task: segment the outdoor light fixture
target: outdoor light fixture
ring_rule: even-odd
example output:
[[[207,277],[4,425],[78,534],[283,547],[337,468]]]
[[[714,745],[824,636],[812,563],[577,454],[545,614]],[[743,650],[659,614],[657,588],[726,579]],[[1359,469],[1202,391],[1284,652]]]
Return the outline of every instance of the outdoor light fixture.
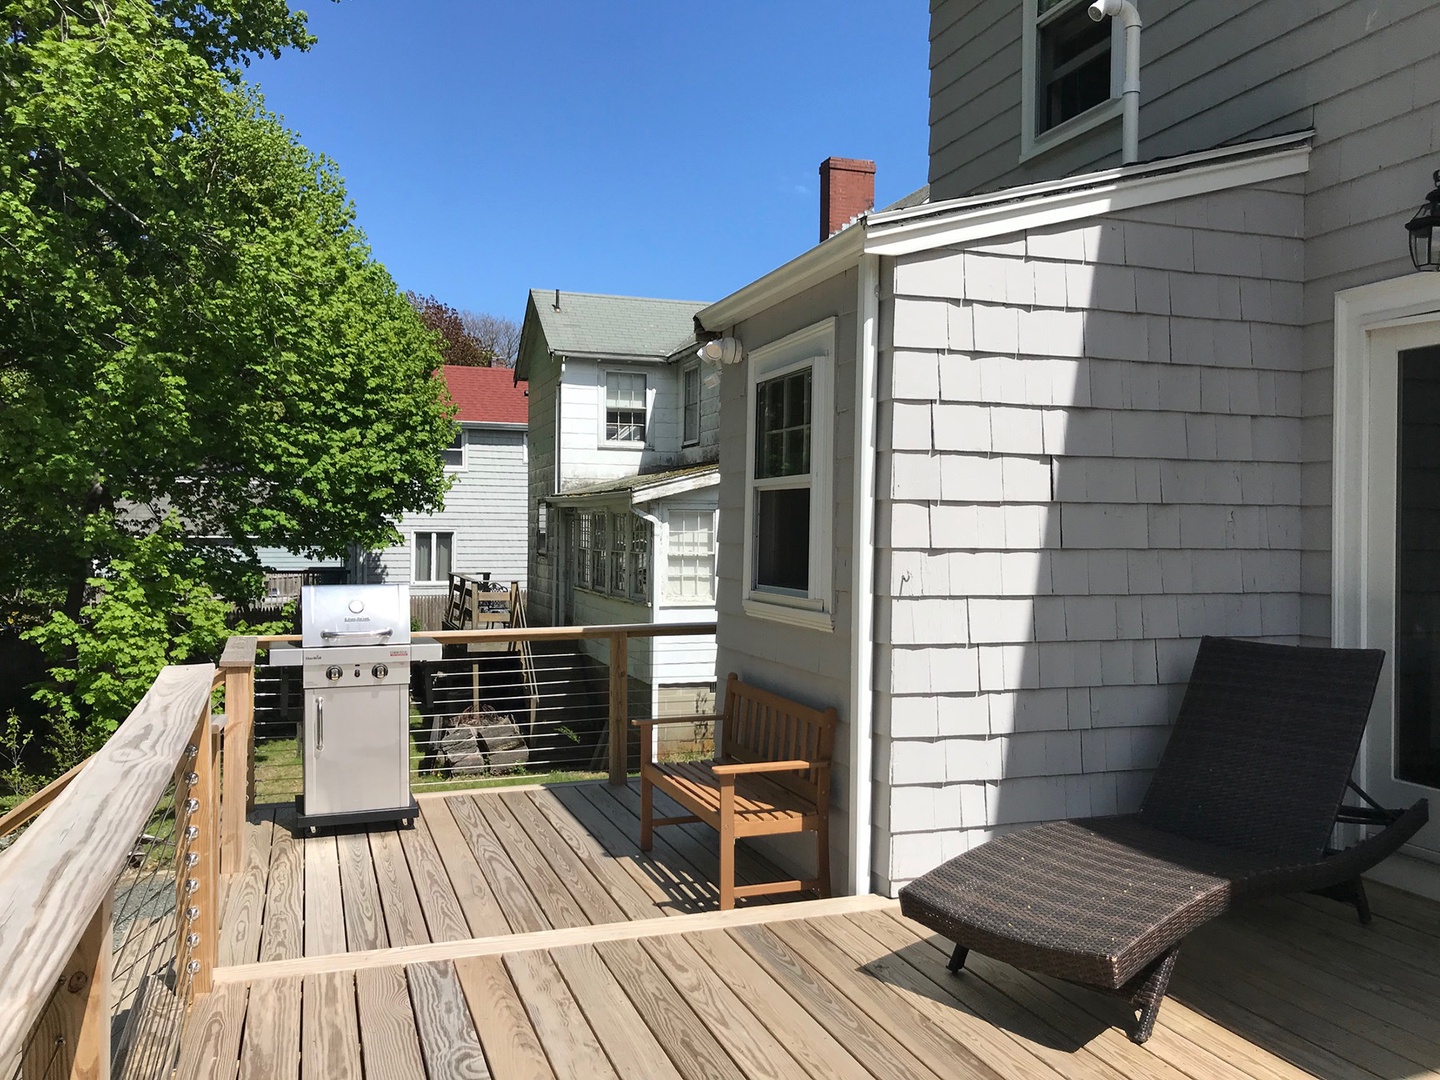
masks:
[[[733,337],[723,337],[718,339],[707,342],[697,350],[697,356],[703,361],[724,365],[732,365],[740,362],[744,355],[741,343]]]
[[[1426,271],[1440,270],[1440,238],[1436,235],[1440,227],[1440,169],[1434,173],[1435,188],[1406,225],[1409,236],[1410,250],[1412,261],[1417,270]]]

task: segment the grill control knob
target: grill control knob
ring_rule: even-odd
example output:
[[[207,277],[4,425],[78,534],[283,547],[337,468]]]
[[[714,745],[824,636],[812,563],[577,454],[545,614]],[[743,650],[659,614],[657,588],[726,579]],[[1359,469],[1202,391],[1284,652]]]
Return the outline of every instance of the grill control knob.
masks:
[[[343,672],[340,666],[336,665],[330,665],[326,671],[326,676],[328,680],[333,681],[339,680],[343,676]]]
[[[382,663],[378,663],[373,666],[371,674],[375,679],[385,679],[388,675],[388,665]]]

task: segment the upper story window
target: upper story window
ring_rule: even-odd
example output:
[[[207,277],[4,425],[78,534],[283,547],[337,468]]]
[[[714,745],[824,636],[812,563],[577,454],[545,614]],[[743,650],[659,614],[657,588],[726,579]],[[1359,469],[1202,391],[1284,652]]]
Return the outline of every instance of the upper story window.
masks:
[[[1097,23],[1087,16],[1088,0],[1024,0],[1025,22],[1022,127],[1022,160],[1089,130],[1119,114],[1120,49],[1117,44],[1121,21],[1107,18]]]
[[[463,469],[465,462],[465,433],[462,428],[457,433],[450,446],[442,451],[442,461],[445,469]]]
[[[700,435],[700,405],[701,383],[699,362],[693,362],[684,368],[682,374],[682,411],[683,415],[682,446],[689,446],[698,444]]]
[[[646,409],[647,387],[645,374],[608,371],[605,375],[605,415],[604,442],[644,443],[646,436]]]
[[[751,353],[749,365],[749,400],[754,404],[748,420],[745,561],[747,573],[744,603],[746,613],[818,629],[833,630],[832,560],[834,513],[831,476],[835,330],[832,318]]]

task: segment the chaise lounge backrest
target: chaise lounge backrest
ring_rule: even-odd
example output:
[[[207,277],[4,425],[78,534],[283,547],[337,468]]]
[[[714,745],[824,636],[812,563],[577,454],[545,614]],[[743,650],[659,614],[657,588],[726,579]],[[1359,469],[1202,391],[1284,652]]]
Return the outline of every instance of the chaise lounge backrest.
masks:
[[[1145,824],[1200,841],[1285,860],[1312,861],[1322,857],[1357,754],[1384,656],[1383,651],[1289,647],[1210,637],[1202,640],[1177,721],[1139,813]]]

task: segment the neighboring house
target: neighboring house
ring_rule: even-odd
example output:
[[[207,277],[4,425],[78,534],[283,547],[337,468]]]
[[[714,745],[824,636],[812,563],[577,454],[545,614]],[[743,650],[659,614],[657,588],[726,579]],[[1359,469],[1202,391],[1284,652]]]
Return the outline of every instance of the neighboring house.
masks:
[[[1440,6],[1430,2],[1145,2],[1138,164],[1121,168],[1116,31],[1087,22],[1082,0],[940,0],[932,5],[931,201],[867,215],[794,260],[698,313],[700,331],[734,338],[745,359],[722,376],[718,669],[840,711],[834,858],[849,889],[889,891],[998,831],[1036,820],[1133,810],[1165,741],[1199,637],[1217,633],[1285,642],[1380,646],[1390,652],[1360,772],[1367,788],[1392,806],[1440,791],[1440,613],[1432,463],[1440,458],[1440,274],[1413,274],[1403,228],[1440,164]],[[1381,871],[1407,886],[1439,895],[1440,825]]]
[[[532,623],[561,625],[714,620],[718,427],[717,368],[699,362],[693,318],[701,303],[532,290],[523,322],[516,377],[530,379],[530,516],[529,615]],[[714,637],[635,639],[629,653],[631,677],[647,687],[653,711],[703,712],[714,692]],[[606,659],[605,642],[585,643],[595,659]]]
[[[501,583],[526,580],[527,387],[510,368],[445,365],[442,372],[457,409],[458,431],[453,445],[443,453],[445,468],[453,483],[445,494],[443,509],[431,514],[405,513],[397,524],[404,541],[395,547],[362,554],[352,575],[359,583],[408,583],[413,597],[446,592],[451,572],[476,577],[486,574]]]

